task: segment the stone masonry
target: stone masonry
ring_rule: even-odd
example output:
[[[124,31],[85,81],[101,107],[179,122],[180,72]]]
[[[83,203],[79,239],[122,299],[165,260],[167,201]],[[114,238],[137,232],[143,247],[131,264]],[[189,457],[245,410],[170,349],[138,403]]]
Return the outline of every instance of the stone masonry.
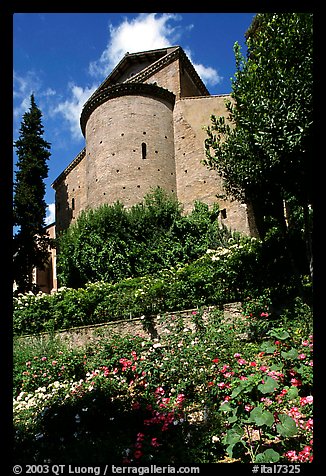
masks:
[[[229,95],[211,96],[181,47],[177,46],[168,48],[125,55],[120,62],[84,105],[81,116],[81,128],[85,138],[85,147],[52,184],[56,192],[56,228],[58,232],[67,228],[78,216],[82,210],[95,208],[104,203],[112,204],[118,200],[129,207],[142,201],[143,197],[152,189],[159,186],[174,194],[182,204],[186,213],[191,210],[196,199],[211,205],[217,202],[222,210],[221,219],[227,227],[252,235],[246,205],[220,198],[223,193],[222,180],[215,171],[210,170],[200,162],[205,157],[204,142],[206,135],[204,127],[210,125],[210,115],[226,115],[225,101]]]

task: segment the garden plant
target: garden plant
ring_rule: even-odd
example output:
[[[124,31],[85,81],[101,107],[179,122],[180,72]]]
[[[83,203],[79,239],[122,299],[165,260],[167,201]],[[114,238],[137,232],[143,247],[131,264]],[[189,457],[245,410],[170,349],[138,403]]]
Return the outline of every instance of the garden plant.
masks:
[[[295,306],[284,310],[276,325],[272,325],[260,342],[251,339],[253,322],[273,320],[269,308],[264,307],[258,316],[244,315],[227,322],[218,309],[205,315],[199,310],[192,313],[192,325],[185,326],[183,319],[172,314],[164,314],[160,318],[165,325],[165,332],[155,341],[139,336],[100,338],[95,345],[72,349],[53,337],[46,341],[40,340],[29,347],[15,342],[15,392],[14,399],[15,449],[18,461],[56,462],[58,453],[62,462],[97,463],[145,464],[150,462],[176,464],[230,462],[311,462],[313,457],[312,378],[313,339],[310,308],[297,299]]]

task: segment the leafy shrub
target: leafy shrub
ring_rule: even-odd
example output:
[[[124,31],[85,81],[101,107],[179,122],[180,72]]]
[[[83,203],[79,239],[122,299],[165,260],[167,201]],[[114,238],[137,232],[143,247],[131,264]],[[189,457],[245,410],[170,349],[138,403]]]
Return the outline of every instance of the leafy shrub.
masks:
[[[217,305],[234,300],[240,300],[249,293],[251,289],[245,287],[240,291],[238,274],[240,261],[245,260],[255,262],[256,250],[260,245],[256,240],[249,238],[242,238],[239,242],[229,238],[226,247],[219,247],[214,250],[209,250],[203,256],[192,263],[172,269],[165,269],[157,272],[155,276],[148,276],[124,279],[117,283],[89,283],[83,288],[75,289],[62,287],[54,295],[39,294],[35,296],[31,294],[21,295],[14,299],[14,334],[32,333],[55,330],[110,321],[117,319],[155,314],[166,311],[194,308],[203,305]]]
[[[15,446],[14,453],[17,461],[40,464],[46,460],[54,463],[60,450],[60,462],[97,464],[111,462],[117,464],[180,464],[228,462],[236,461],[262,463],[308,462],[312,460],[312,366],[313,344],[312,335],[292,333],[291,323],[271,327],[263,342],[251,342],[248,337],[250,318],[238,317],[233,322],[224,320],[222,314],[217,310],[204,316],[202,312],[194,313],[191,325],[186,326],[182,319],[172,314],[161,315],[161,322],[167,332],[158,340],[147,340],[137,336],[104,338],[93,345],[76,350],[74,354],[57,343],[57,351],[49,345],[47,356],[44,345],[39,338],[41,348],[25,346],[26,363],[21,352],[15,362],[17,376],[14,403]],[[310,320],[308,309],[301,307],[301,313],[293,317],[293,321]],[[49,373],[48,380],[37,381],[32,374],[39,371]],[[59,376],[59,362],[70,366],[65,375]],[[25,376],[26,368],[34,371]]]
[[[217,220],[219,213],[217,205],[211,210],[205,203],[196,202],[193,211],[187,215],[183,215],[180,203],[161,188],[157,188],[151,193],[145,196],[143,203],[126,209],[119,201],[112,205],[105,204],[94,210],[83,211],[72,226],[59,237],[57,267],[59,280],[62,285],[76,288],[95,281],[116,282],[124,278],[155,274],[162,269],[168,268],[194,260],[204,253],[208,247],[216,246],[232,235],[225,227],[220,227]]]

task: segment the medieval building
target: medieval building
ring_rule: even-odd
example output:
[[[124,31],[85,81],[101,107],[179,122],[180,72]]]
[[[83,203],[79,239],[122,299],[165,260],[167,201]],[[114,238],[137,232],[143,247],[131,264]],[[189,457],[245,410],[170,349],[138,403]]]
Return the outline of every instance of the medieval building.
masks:
[[[55,191],[56,219],[56,232],[60,232],[71,225],[83,209],[95,208],[104,203],[112,204],[118,200],[128,207],[140,202],[151,189],[158,186],[174,194],[187,212],[191,210],[195,201],[199,200],[211,205],[217,202],[222,210],[221,219],[226,226],[251,235],[250,225],[246,205],[223,199],[223,181],[214,170],[210,170],[200,162],[205,157],[204,142],[206,135],[204,127],[210,125],[210,115],[227,115],[225,104],[226,95],[211,95],[181,47],[176,46],[131,54],[127,53],[84,105],[80,120],[81,129],[85,139],[85,147],[72,161],[52,184]]]

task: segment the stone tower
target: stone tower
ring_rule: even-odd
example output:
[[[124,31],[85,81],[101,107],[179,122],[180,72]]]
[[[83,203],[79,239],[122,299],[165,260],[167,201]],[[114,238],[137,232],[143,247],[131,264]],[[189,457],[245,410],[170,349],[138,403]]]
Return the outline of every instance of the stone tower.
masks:
[[[95,208],[104,203],[111,204],[119,200],[128,207],[140,202],[153,187],[159,186],[174,194],[183,205],[185,212],[191,211],[195,200],[200,200],[210,205],[217,201],[223,211],[221,218],[228,227],[250,234],[250,230],[246,206],[237,202],[232,202],[219,198],[223,193],[222,181],[218,175],[200,163],[205,156],[204,143],[206,134],[202,127],[210,125],[210,115],[226,115],[225,96],[211,96],[181,46],[167,48],[125,55],[111,73],[88,100],[83,108],[80,121],[85,140],[85,147],[52,184],[56,192],[56,227],[58,232],[68,227],[83,209]]]

